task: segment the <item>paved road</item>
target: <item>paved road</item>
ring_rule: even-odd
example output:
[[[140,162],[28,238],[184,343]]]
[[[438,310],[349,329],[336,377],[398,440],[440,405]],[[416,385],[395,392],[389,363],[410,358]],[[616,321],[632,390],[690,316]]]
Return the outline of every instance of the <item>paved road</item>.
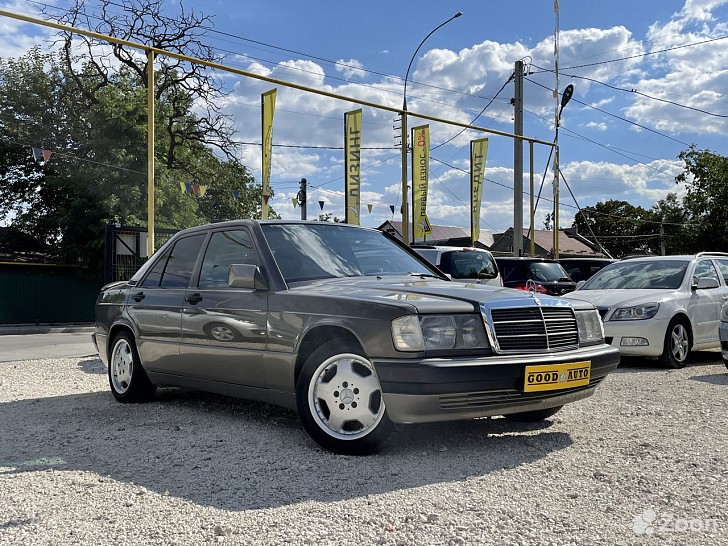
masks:
[[[10,333],[5,328],[0,337],[0,362],[53,358],[72,358],[88,356],[97,354],[91,339],[92,327],[64,329],[41,328],[34,330],[17,330],[24,333]]]

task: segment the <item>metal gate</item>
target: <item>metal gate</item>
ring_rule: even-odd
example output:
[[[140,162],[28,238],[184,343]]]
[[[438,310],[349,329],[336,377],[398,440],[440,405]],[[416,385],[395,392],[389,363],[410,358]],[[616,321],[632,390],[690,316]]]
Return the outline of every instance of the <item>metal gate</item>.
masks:
[[[147,227],[121,226],[113,224],[108,224],[105,232],[104,283],[120,280],[128,280],[148,260],[147,249]],[[178,231],[173,229],[155,228],[155,246],[159,247]]]

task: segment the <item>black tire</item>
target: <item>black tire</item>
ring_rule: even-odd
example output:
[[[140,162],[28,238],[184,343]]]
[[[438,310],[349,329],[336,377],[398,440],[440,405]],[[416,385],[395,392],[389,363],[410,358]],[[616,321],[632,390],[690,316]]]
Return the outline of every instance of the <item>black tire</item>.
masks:
[[[508,414],[503,417],[509,420],[519,422],[538,422],[543,421],[551,417],[560,411],[563,407],[563,405],[545,409]]]
[[[153,398],[156,388],[150,381],[142,366],[133,335],[127,331],[122,331],[113,340],[109,357],[108,376],[111,392],[117,401],[124,403],[148,401]]]
[[[689,325],[684,318],[678,317],[674,317],[670,322],[666,331],[663,352],[660,358],[660,362],[667,367],[677,369],[685,367],[691,355],[691,343]]]
[[[380,385],[373,366],[363,354],[359,347],[345,339],[337,338],[324,343],[310,355],[304,364],[297,382],[296,394],[297,406],[303,426],[312,439],[324,448],[335,453],[351,455],[363,455],[376,451],[388,437],[394,428],[386,413]]]
[[[724,364],[728,370],[728,359],[724,359],[723,362],[724,360]]]

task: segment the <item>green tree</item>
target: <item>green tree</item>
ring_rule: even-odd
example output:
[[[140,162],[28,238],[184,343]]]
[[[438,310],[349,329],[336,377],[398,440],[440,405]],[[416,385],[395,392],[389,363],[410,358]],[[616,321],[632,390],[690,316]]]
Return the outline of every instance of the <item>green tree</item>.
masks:
[[[594,207],[583,207],[577,215],[572,225],[583,236],[602,246],[614,257],[623,257],[631,254],[654,253],[659,249],[659,223],[655,223],[653,213],[641,207],[635,206],[626,201],[608,200],[609,201],[597,203]]]
[[[122,66],[114,73],[91,54],[71,59],[69,47],[56,56],[35,48],[19,59],[0,59],[0,217],[11,223],[12,228],[50,245],[59,261],[82,266],[97,273],[102,269],[103,229],[108,222],[145,226],[147,219],[147,105],[146,72],[133,64],[139,57],[127,58],[125,52],[113,49]],[[198,68],[160,62],[155,113],[155,218],[157,227],[182,228],[213,221],[260,216],[261,189],[246,168],[234,159],[237,148],[224,116],[215,116],[216,105],[200,110],[199,104],[220,98],[211,91],[211,80],[197,79]],[[181,31],[175,38],[184,44],[186,31],[195,36],[203,19],[183,19],[180,27],[165,27],[169,35],[158,35],[160,41],[172,40],[174,30]],[[181,190],[180,183],[196,180],[208,187],[205,196],[188,196]],[[161,17],[159,9],[148,14],[132,10],[133,16],[157,29],[154,17]],[[32,146],[53,151],[50,161],[38,161],[31,155]],[[157,9],[163,3],[151,2]]]
[[[728,251],[728,241],[723,235],[728,227],[728,158],[707,150],[699,150],[694,146],[680,153],[679,158],[684,161],[684,171],[676,177],[676,182],[685,184],[687,192],[683,200],[683,204],[689,220],[686,230],[687,235],[686,239],[690,240],[691,252],[704,251]]]

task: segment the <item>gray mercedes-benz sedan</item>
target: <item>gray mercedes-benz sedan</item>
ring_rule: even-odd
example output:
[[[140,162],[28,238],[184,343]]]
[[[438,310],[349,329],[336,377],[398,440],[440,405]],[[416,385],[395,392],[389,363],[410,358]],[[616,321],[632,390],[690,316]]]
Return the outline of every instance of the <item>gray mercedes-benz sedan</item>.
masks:
[[[181,231],[164,244],[130,280],[105,285],[97,299],[94,343],[107,366],[111,392],[121,402],[150,400],[157,387],[172,386],[192,388],[262,401],[296,409],[308,434],[320,445],[335,452],[357,454],[373,451],[383,443],[396,423],[417,423],[502,415],[521,420],[543,420],[555,414],[565,404],[588,397],[619,362],[619,351],[605,344],[601,320],[594,305],[510,289],[452,282],[407,246],[379,230],[325,222],[257,221],[250,220],[208,225]]]

